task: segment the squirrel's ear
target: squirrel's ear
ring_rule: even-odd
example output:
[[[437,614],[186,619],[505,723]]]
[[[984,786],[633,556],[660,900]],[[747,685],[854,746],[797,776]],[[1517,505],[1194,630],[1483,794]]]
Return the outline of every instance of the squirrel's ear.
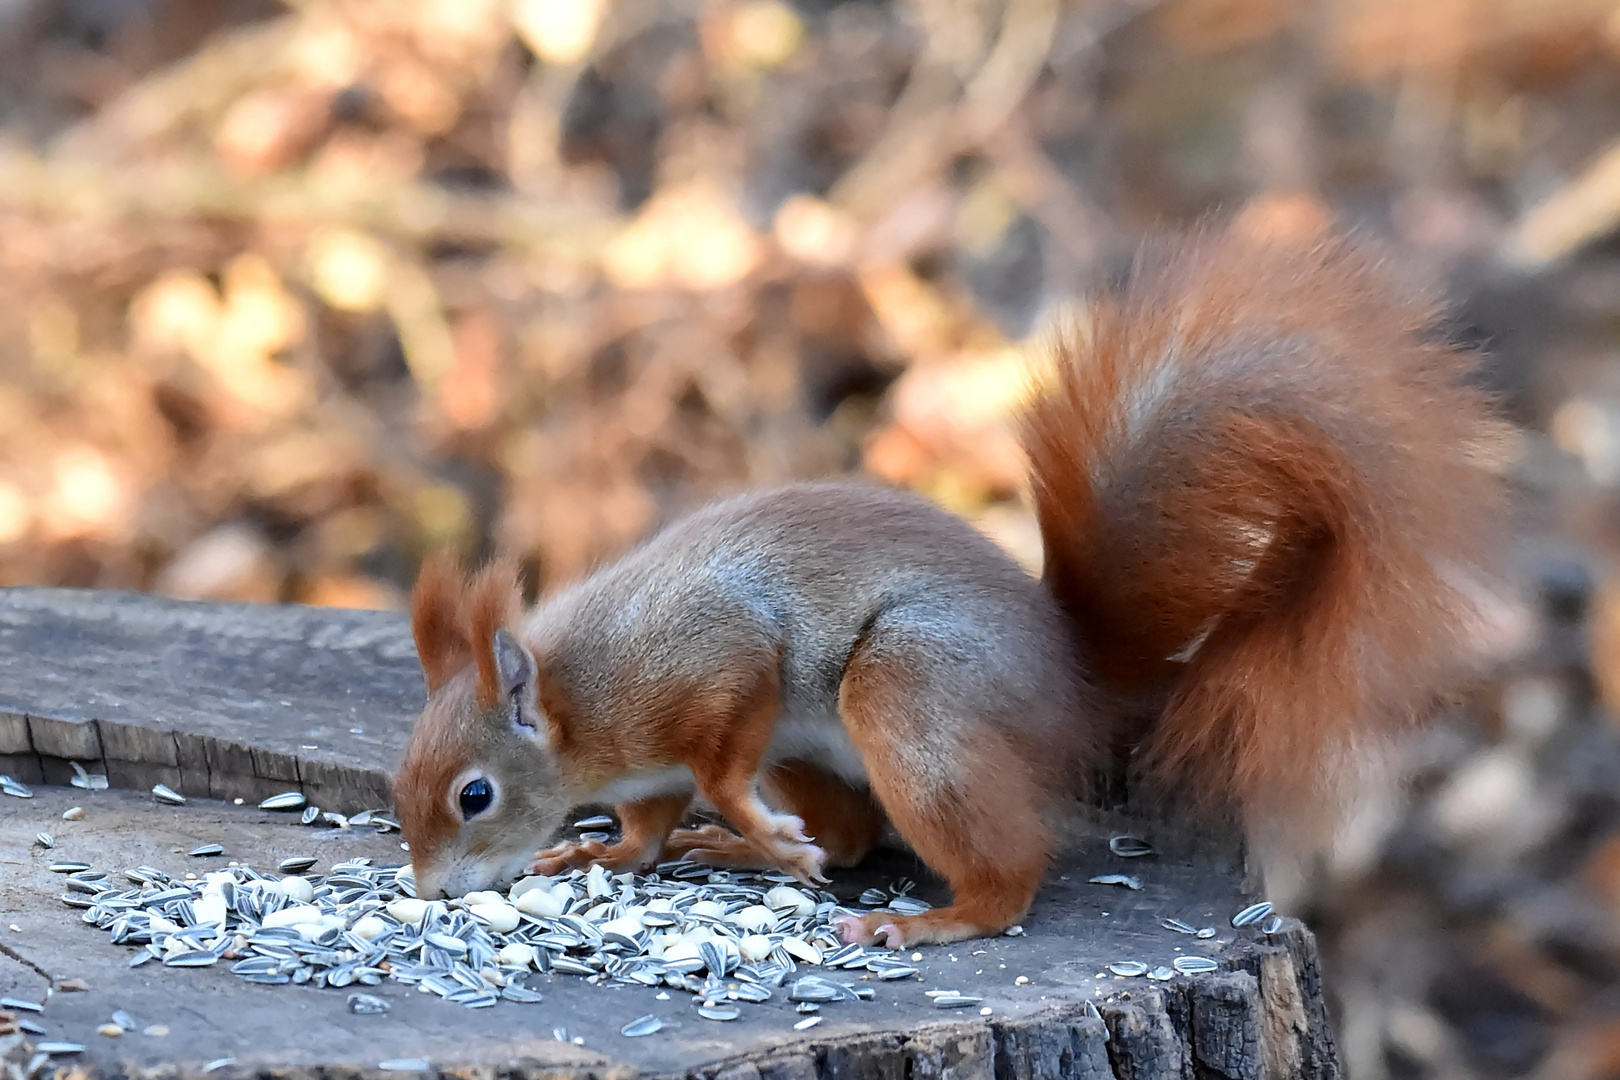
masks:
[[[469,640],[475,643],[475,656],[478,672],[477,700],[484,709],[496,708],[509,694],[510,689],[501,674],[495,653],[498,636],[507,626],[516,624],[521,617],[521,598],[515,565],[505,559],[492,562],[468,585],[465,619]],[[516,644],[508,630],[506,635]],[[530,665],[532,682],[532,659]]]
[[[513,703],[512,721],[522,734],[548,744],[553,736],[551,718],[543,714],[536,716],[537,696],[538,666],[533,655],[510,630],[502,628],[495,631],[492,650],[499,684],[507,698]]]
[[[462,628],[461,608],[467,581],[453,552],[443,551],[432,556],[423,564],[411,597],[411,620],[413,635],[430,696],[471,659],[471,650]]]
[[[499,685],[502,695],[508,697],[532,687],[536,673],[536,663],[532,655],[508,629],[500,628],[494,632],[493,649]]]

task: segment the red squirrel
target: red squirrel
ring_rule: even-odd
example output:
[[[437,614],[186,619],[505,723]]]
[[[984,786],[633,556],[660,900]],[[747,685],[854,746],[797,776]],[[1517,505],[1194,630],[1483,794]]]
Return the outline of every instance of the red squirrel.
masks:
[[[1021,419],[1045,568],[1036,580],[968,523],[912,494],[859,483],[805,483],[743,495],[701,509],[585,579],[524,611],[511,564],[499,561],[470,579],[447,557],[428,561],[412,594],[412,624],[429,695],[394,785],[421,896],[482,890],[525,871],[550,874],[594,863],[622,872],[681,855],[721,866],[777,867],[808,883],[859,861],[891,827],[952,890],[953,903],[918,915],[870,914],[841,921],[844,940],[897,948],[999,933],[1026,914],[1084,784],[1120,752],[1141,791],[1236,809],[1250,829],[1288,823],[1321,808],[1362,757],[1423,717],[1463,672],[1477,611],[1469,596],[1490,565],[1489,527],[1501,516],[1501,485],[1484,460],[1503,428],[1469,377],[1477,356],[1435,336],[1435,307],[1398,286],[1369,247],[1341,236],[1293,246],[1226,233],[1196,236],[1138,264],[1125,288],[1076,314],[1055,340],[1050,376]],[[576,804],[614,803],[623,831],[616,843],[566,842],[534,854]],[[699,795],[731,826],[678,827]]]

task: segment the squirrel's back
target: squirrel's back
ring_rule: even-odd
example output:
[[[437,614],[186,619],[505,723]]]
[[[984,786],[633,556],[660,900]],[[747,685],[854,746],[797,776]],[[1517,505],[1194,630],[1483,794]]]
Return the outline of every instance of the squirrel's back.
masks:
[[[632,671],[646,691],[710,679],[716,662],[766,651],[778,659],[787,742],[802,725],[836,724],[839,689],[851,657],[879,624],[892,634],[900,627],[950,668],[950,678],[964,698],[1004,704],[976,715],[993,724],[997,715],[1019,716],[1013,737],[1046,747],[1045,760],[1077,763],[1094,759],[1088,708],[1068,619],[1042,585],[970,524],[916,495],[861,482],[813,482],[751,492],[702,507],[656,534],[626,556],[544,602],[530,616],[524,633],[566,672]],[[569,688],[584,714],[608,717],[626,708],[630,682],[597,679],[579,681]]]

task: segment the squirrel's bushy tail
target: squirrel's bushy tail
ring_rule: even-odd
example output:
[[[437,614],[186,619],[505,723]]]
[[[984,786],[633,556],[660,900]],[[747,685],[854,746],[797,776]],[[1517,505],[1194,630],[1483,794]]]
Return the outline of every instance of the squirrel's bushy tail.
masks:
[[[1436,307],[1387,277],[1374,250],[1345,238],[1293,247],[1207,234],[1140,264],[1122,294],[1099,301],[1065,327],[1055,350],[1055,381],[1030,410],[1024,430],[1046,560],[1044,579],[1078,626],[1096,680],[1114,691],[1164,703],[1146,730],[1123,733],[1134,775],[1160,795],[1238,806],[1252,825],[1332,809],[1336,786],[1365,749],[1378,747],[1433,708],[1464,666],[1479,613],[1470,595],[1487,579],[1491,531],[1502,515],[1500,482],[1485,465],[1507,432],[1468,378],[1477,357],[1438,339]]]

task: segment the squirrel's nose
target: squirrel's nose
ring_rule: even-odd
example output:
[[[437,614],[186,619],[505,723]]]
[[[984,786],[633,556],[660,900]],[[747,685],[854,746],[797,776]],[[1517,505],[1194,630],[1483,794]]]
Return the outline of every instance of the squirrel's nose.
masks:
[[[441,876],[423,868],[413,865],[413,875],[415,879],[415,894],[419,899],[428,900],[439,899],[446,896]]]

